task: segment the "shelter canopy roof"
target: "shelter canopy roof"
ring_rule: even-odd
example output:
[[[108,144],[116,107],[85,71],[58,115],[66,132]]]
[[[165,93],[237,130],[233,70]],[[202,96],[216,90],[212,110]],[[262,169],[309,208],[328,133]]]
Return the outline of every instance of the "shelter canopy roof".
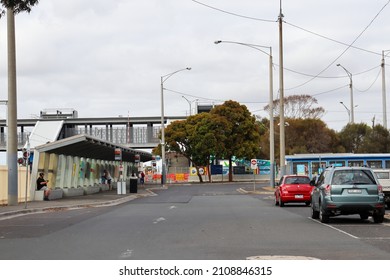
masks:
[[[141,162],[146,162],[152,160],[152,154],[147,152],[133,149],[123,146],[101,140],[102,139],[95,138],[85,134],[81,134],[38,146],[36,146],[34,150],[41,152],[60,154],[68,156],[80,157],[103,160],[114,161],[115,159],[115,149],[119,147],[122,151],[122,161],[129,162],[135,162],[135,156],[139,154]]]

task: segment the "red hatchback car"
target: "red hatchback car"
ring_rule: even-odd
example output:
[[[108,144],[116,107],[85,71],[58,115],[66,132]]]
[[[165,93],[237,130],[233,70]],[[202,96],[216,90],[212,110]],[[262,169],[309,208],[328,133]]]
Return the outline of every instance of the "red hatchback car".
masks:
[[[314,187],[310,185],[310,179],[308,176],[300,175],[284,175],[276,185],[275,192],[274,191],[275,199],[275,205],[280,205],[278,206],[283,207],[285,203],[294,202],[302,202],[309,206],[311,202],[311,193]]]

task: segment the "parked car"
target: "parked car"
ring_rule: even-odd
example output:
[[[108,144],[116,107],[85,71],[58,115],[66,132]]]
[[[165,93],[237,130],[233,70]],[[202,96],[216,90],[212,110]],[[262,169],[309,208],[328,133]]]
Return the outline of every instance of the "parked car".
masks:
[[[314,187],[311,199],[311,217],[316,219],[319,218],[321,222],[325,223],[329,222],[330,217],[341,215],[346,215],[359,214],[361,219],[368,219],[371,215],[375,223],[382,223],[384,219],[385,209],[383,190],[373,170],[367,167],[330,167],[325,169],[316,182],[311,182]]]
[[[374,171],[377,176],[378,180],[382,187],[384,195],[385,203],[389,209],[390,207],[390,169],[374,169]]]
[[[296,202],[302,202],[307,204],[305,205],[310,205],[311,193],[313,188],[310,184],[310,177],[303,175],[285,175],[280,178],[279,183],[276,183],[275,192],[274,191],[275,199],[275,205],[280,205],[278,206],[283,207],[285,203]]]

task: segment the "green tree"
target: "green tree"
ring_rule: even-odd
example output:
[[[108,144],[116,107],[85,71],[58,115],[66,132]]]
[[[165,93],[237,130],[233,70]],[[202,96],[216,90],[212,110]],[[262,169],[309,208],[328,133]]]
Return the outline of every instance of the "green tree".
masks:
[[[346,152],[352,153],[356,153],[360,152],[364,144],[365,138],[371,131],[372,130],[367,124],[363,123],[358,124],[354,123],[353,124],[349,124],[344,127],[340,132],[339,134],[340,140],[341,145],[344,146]]]
[[[208,113],[201,113],[187,118],[186,120],[172,122],[165,130],[165,136],[167,149],[181,154],[194,164],[192,165],[197,169],[200,182],[204,181],[199,173],[199,167],[207,167],[209,170],[210,156],[213,155],[219,156],[224,151],[225,143],[225,132],[228,128],[228,124],[226,119],[216,115],[212,115]]]
[[[339,146],[336,140],[335,144],[335,132],[327,127],[327,126],[322,120],[316,119],[311,119],[287,119],[288,125],[286,128],[286,153],[290,154],[303,153],[316,153],[333,152],[335,148]]]
[[[240,158],[245,158],[249,159],[256,156],[260,150],[260,127],[245,105],[241,105],[237,102],[230,100],[221,105],[220,105],[213,108],[210,112],[210,114],[223,117],[228,121],[229,127],[224,132],[225,138],[224,157],[229,160],[229,181],[232,181],[232,160],[233,156]]]
[[[29,13],[31,10],[32,6],[38,4],[38,0],[0,0],[1,5],[6,9],[10,8],[14,13],[15,14],[22,12],[24,12],[24,11]],[[0,8],[0,17],[5,14],[5,10],[1,7]]]
[[[376,125],[371,129],[370,129],[368,133],[364,138],[362,145],[359,150],[359,152],[364,153],[386,153],[390,152],[390,135],[389,130],[388,130],[381,125]]]

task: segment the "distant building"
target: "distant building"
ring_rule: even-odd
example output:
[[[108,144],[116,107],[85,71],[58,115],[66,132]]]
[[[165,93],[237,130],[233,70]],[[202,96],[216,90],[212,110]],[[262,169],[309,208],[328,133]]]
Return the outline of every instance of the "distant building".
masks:
[[[210,105],[211,104],[205,105],[199,105],[198,103],[197,108],[197,113],[210,112],[212,108],[216,107],[215,106],[214,104]]]
[[[56,108],[52,109],[44,109],[41,111],[40,112],[40,118],[43,119],[59,119],[74,118],[78,118],[78,113],[76,110],[69,108]]]

